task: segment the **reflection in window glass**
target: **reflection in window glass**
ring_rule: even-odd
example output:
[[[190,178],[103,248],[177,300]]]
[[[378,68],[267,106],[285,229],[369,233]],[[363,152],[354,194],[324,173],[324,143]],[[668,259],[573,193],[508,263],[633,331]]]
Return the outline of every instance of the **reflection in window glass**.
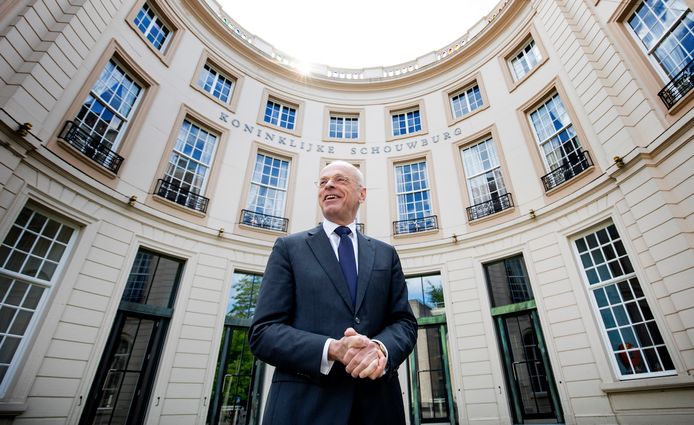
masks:
[[[459,92],[450,98],[450,102],[454,118],[459,118],[477,109],[483,105],[483,102],[478,84],[474,86]]]
[[[218,71],[209,64],[205,64],[198,79],[198,84],[201,88],[215,97],[225,103],[230,103],[232,91],[235,83],[233,79]]]
[[[635,10],[628,20],[628,25],[636,37],[643,43],[644,49],[648,55],[652,56],[669,78],[674,78],[694,57],[694,18],[688,6],[681,0],[644,0]]]
[[[392,136],[399,136],[418,132],[422,130],[422,124],[421,122],[420,111],[418,109],[410,111],[397,113],[391,115],[392,123]]]
[[[516,81],[520,80],[539,64],[542,58],[539,49],[532,38],[510,61],[514,77]]]
[[[442,280],[440,274],[435,275],[419,276],[406,278],[408,293],[408,297],[411,306],[414,312],[417,317],[430,316],[434,314],[441,314],[444,312],[436,309],[443,309],[445,306],[443,292]]]
[[[508,258],[499,261],[487,264],[484,267],[493,307],[498,307],[506,305],[513,304],[534,299],[532,291],[522,255]]]
[[[153,306],[171,308],[173,305],[176,293],[175,287],[183,265],[181,261],[168,258],[152,252],[140,250],[137,254],[122,297],[122,301],[144,304]]]
[[[617,230],[613,223],[594,232],[575,240],[576,252],[583,270],[588,289],[592,292],[597,310],[613,356],[613,361],[622,377],[642,376],[652,374],[669,374],[675,369],[649,306]]]
[[[232,284],[227,302],[226,313],[226,317],[233,318],[249,319],[253,317],[257,300],[258,293],[261,285],[262,275],[238,272],[233,274]]]

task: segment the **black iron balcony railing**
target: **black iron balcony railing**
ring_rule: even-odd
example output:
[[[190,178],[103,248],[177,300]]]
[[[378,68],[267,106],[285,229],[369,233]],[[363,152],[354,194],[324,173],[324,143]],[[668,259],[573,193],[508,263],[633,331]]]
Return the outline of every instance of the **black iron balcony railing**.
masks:
[[[247,225],[264,229],[272,230],[276,231],[287,232],[288,226],[288,218],[281,217],[263,214],[248,210],[243,209],[241,213],[241,223]]]
[[[435,215],[425,217],[398,221],[393,222],[394,235],[403,234],[408,234],[438,229],[437,215]]]
[[[503,211],[514,206],[511,194],[507,193],[493,198],[490,200],[466,208],[468,220],[471,221]]]
[[[668,109],[672,108],[675,104],[687,94],[694,86],[694,58],[678,73],[672,79],[658,94],[661,99],[665,104]]]
[[[72,121],[67,121],[58,137],[66,142],[86,156],[113,173],[117,172],[123,160],[121,156],[112,151],[109,146],[98,139]]]
[[[187,189],[183,188],[177,184],[163,179],[159,179],[156,186],[155,191],[156,195],[169,200],[186,207],[206,214],[207,206],[208,208],[209,199],[203,196],[194,193]]]
[[[548,191],[560,185],[573,178],[588,168],[593,165],[593,163],[588,152],[586,151],[580,151],[573,155],[572,161],[564,160],[564,163],[544,176],[541,177],[545,190]]]

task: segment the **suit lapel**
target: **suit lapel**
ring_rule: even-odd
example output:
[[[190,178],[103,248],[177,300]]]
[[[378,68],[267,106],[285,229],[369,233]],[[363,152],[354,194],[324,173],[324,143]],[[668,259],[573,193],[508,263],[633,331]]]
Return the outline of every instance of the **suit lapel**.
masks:
[[[364,236],[361,233],[357,232],[358,250],[358,279],[357,288],[356,311],[358,311],[363,301],[372,272],[374,263],[374,248],[371,242],[371,239]]]
[[[327,276],[350,310],[353,310],[351,299],[345,280],[341,271],[340,265],[335,255],[331,244],[321,225],[310,231],[306,240],[315,257]],[[358,280],[360,282],[361,272],[360,270]],[[359,258],[360,262],[362,257],[360,252]]]

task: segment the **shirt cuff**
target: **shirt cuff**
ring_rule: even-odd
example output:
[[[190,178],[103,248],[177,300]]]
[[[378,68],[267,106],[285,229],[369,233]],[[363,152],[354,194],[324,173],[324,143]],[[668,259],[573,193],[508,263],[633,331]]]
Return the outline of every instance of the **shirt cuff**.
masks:
[[[386,366],[381,376],[385,375],[385,374],[388,370],[388,351],[384,344],[380,341],[376,339],[372,339],[372,341],[376,342],[379,346],[385,357],[386,361]]]
[[[328,375],[334,363],[334,360],[328,360],[328,351],[330,343],[335,340],[332,338],[328,338],[325,343],[322,354],[320,370],[320,373],[324,375]]]

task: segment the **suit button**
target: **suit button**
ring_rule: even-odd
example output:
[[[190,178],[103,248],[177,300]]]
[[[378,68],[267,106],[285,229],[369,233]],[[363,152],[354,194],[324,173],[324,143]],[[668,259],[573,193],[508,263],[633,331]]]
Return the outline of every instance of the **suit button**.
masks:
[[[354,320],[354,321],[356,324],[360,324],[360,320],[359,317],[355,317]]]

